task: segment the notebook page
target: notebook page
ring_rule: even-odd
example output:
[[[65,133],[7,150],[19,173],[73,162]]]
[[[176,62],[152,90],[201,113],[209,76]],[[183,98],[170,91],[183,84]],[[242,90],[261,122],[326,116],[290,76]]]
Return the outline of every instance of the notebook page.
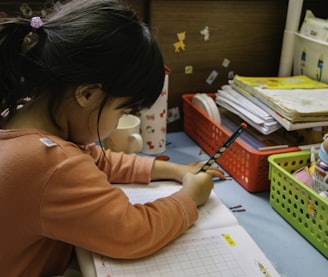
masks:
[[[233,214],[221,201],[213,191],[205,205],[199,208],[199,217],[197,221],[186,233],[196,232],[202,229],[213,228],[224,226],[238,225],[237,219]],[[135,185],[131,184],[113,185],[122,189],[129,198],[131,203],[144,203],[155,200],[159,198],[167,196],[181,189],[181,185],[173,181],[161,181],[157,182],[153,182],[148,185]],[[76,251],[83,276],[93,277],[100,276],[106,276],[105,273],[99,273],[99,270],[106,271],[107,269],[102,267],[104,258],[83,249],[77,248]]]
[[[233,214],[222,202],[216,195],[212,190],[210,197],[207,202],[202,206],[198,208],[199,214],[197,222],[193,225],[189,231],[194,231],[194,230],[235,225],[239,224],[238,223],[237,219]],[[122,189],[128,197],[131,203],[135,204],[139,203],[143,204],[147,202],[150,202],[163,197],[168,196],[181,189],[181,185],[176,182],[172,181],[159,181],[157,182],[152,182],[148,185],[132,185],[128,184],[126,185],[115,185]]]
[[[149,257],[133,260],[127,260],[111,259],[97,254],[93,254],[98,277],[135,277],[140,276],[147,277],[168,276],[185,277],[183,276],[194,277],[215,277],[219,276],[224,277],[259,277],[268,276],[275,277],[280,276],[270,262],[244,229],[239,225],[235,225],[229,227],[214,229],[203,230],[197,233],[193,232],[187,233]]]

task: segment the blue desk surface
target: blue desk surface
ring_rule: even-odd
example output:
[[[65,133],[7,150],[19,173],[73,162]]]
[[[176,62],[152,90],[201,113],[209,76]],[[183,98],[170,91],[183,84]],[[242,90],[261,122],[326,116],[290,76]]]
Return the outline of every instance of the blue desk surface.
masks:
[[[328,260],[306,240],[276,212],[272,208],[269,202],[269,192],[253,193],[248,192],[234,180],[216,181],[214,190],[217,195],[225,205],[230,206],[242,205],[246,212],[236,212],[235,214],[240,224],[244,227],[282,276],[289,277],[328,277]],[[168,133],[166,151],[159,155],[166,155],[170,157],[171,162],[186,163],[205,160],[209,157],[205,154],[200,154],[200,147],[196,144],[183,132],[176,132],[172,133]]]

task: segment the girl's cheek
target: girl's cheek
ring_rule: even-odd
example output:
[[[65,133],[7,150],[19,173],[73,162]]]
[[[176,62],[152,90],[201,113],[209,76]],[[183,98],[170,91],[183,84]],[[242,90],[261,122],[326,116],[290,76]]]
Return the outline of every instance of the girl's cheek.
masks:
[[[118,115],[112,114],[113,115],[108,114],[106,118],[104,120],[102,126],[103,132],[107,135],[114,129],[116,129],[118,125],[119,119],[121,116],[119,113]]]

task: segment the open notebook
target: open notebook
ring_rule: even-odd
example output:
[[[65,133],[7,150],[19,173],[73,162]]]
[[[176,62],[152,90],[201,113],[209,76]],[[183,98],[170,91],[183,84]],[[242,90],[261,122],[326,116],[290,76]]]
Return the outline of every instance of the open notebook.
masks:
[[[229,208],[224,205],[213,191],[206,204],[199,209],[199,219],[187,232],[177,239],[151,256],[134,260],[126,260],[114,259],[93,253],[86,260],[86,255],[78,255],[83,275],[90,277],[90,265],[94,267],[95,275],[99,277],[119,277],[148,276],[152,277],[161,276],[176,276],[180,277],[205,276],[247,277],[280,276],[273,266],[243,227],[239,225],[238,221]],[[171,194],[180,189],[181,185],[174,182],[152,182],[149,186],[139,185],[120,185],[127,195],[132,203],[144,203]]]

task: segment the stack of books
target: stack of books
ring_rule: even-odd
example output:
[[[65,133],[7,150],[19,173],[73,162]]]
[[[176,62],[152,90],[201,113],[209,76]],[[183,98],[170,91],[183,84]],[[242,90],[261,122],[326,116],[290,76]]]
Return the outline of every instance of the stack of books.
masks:
[[[237,115],[245,121],[255,129],[264,134],[269,134],[281,128],[281,125],[268,113],[257,105],[251,101],[246,97],[235,90],[229,85],[225,85],[217,92],[216,99],[216,103],[220,106]]]
[[[218,91],[216,99],[217,104],[237,114],[256,129],[265,134],[276,131],[281,126],[289,131],[317,127],[328,126],[328,84],[313,80],[305,76],[275,77],[248,77],[236,75],[229,85],[224,86]],[[254,115],[263,120],[263,123],[256,121]]]

